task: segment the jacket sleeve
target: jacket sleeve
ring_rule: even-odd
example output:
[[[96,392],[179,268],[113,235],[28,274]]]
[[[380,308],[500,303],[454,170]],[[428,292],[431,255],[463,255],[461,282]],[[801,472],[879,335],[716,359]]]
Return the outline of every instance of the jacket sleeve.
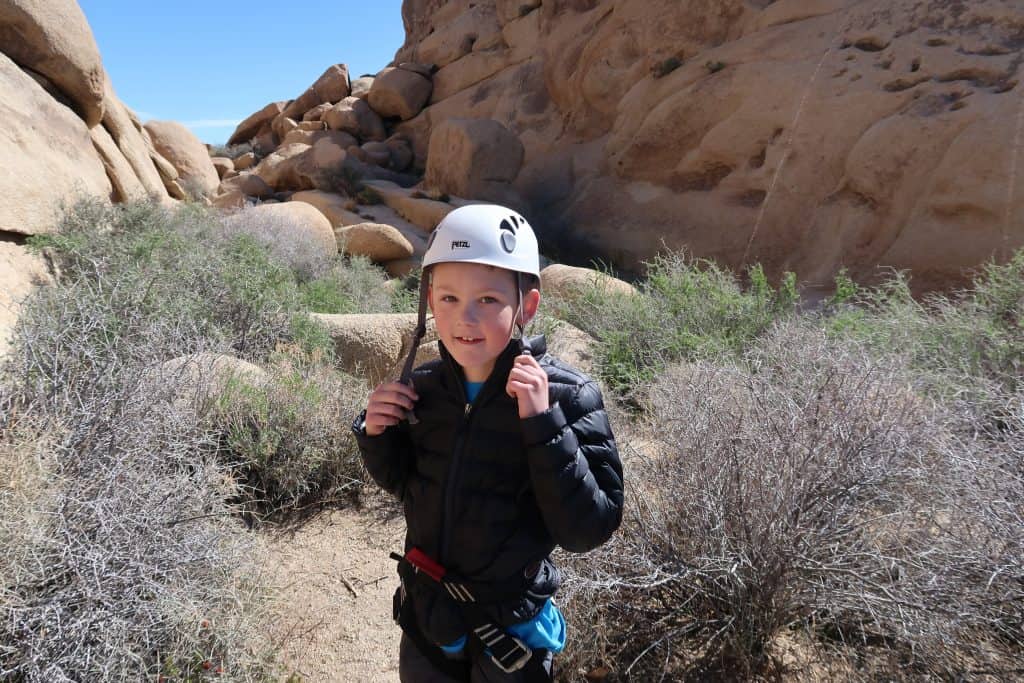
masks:
[[[403,496],[408,473],[414,457],[411,439],[403,424],[387,428],[382,434],[375,436],[368,435],[365,430],[365,409],[354,421],[352,427],[366,469],[379,486],[401,500]]]
[[[526,445],[532,486],[546,525],[557,544],[572,552],[584,552],[599,546],[609,539],[621,522],[623,501],[623,476],[621,463],[599,389],[592,380],[579,386],[571,399],[555,404],[548,410],[536,416],[524,419],[521,424]]]

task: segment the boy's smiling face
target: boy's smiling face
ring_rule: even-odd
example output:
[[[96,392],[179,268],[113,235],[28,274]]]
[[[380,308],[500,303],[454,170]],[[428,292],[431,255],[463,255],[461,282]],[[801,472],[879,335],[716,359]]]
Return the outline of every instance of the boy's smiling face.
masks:
[[[483,382],[490,374],[497,358],[506,347],[511,336],[518,302],[515,276],[511,271],[475,263],[447,262],[434,265],[431,270],[431,282],[428,299],[433,313],[438,334],[445,347],[463,369],[467,381]],[[539,303],[539,292],[534,288],[523,297],[524,323],[533,317]]]

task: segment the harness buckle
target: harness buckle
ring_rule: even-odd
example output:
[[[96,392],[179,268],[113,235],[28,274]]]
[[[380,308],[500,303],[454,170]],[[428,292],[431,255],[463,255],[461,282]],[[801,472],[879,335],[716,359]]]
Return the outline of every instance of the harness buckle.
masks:
[[[513,673],[523,668],[532,658],[533,652],[523,641],[501,630],[493,624],[488,623],[477,627],[474,630],[477,636],[488,648],[490,657],[497,667],[506,673]]]

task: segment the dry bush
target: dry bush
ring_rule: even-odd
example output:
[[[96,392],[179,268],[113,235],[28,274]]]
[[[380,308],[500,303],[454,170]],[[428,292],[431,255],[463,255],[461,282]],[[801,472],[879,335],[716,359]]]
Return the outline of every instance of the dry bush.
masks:
[[[9,491],[0,492],[0,536],[7,542],[0,585],[0,679],[26,681],[139,680],[163,673],[175,678],[199,675],[206,661],[242,680],[261,677],[268,669],[256,653],[261,646],[254,631],[260,600],[250,588],[258,582],[253,539],[243,531],[224,501],[232,491],[231,479],[211,455],[210,435],[158,397],[133,391],[81,394],[71,391],[64,397],[77,404],[74,410],[50,411],[46,433],[7,419],[0,434],[6,459],[21,473]],[[25,396],[5,389],[3,408],[7,414],[24,414]],[[38,463],[45,463],[47,484],[31,494],[19,480],[41,476]]]
[[[605,548],[584,557],[570,557],[565,594],[570,623],[594,625],[586,637],[574,639],[564,659],[570,673],[604,664],[614,670],[610,680],[757,679],[797,674],[778,646],[794,630],[805,634],[818,662],[840,662],[829,677],[882,678],[921,676],[984,678],[1012,676],[1022,653],[1021,495],[1020,435],[1004,448],[972,436],[963,416],[923,399],[910,388],[903,358],[877,359],[855,344],[832,341],[807,321],[780,326],[732,368],[702,362],[668,367],[646,396],[652,449],[627,465],[627,512],[622,529]]]
[[[275,261],[286,265],[293,271],[300,282],[313,280],[325,274],[329,269],[334,259],[324,254],[322,248],[317,243],[297,236],[304,236],[309,232],[294,220],[275,214],[246,208],[232,214],[223,222],[223,230],[227,236],[246,235],[254,239],[267,249]]]
[[[293,346],[283,348],[273,356],[267,380],[257,383],[238,377],[227,385],[206,417],[219,435],[220,458],[229,465],[245,495],[240,501],[250,514],[279,520],[300,517],[305,507],[318,508],[330,503],[357,502],[367,477],[347,417],[358,413],[369,390],[364,380],[336,371]]]

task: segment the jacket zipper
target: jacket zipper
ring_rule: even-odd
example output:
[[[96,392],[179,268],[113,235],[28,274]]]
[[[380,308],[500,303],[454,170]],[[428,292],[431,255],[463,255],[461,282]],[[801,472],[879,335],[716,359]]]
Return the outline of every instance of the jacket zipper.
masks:
[[[460,423],[457,428],[452,458],[445,479],[443,490],[443,502],[439,544],[438,548],[439,554],[438,561],[443,567],[448,565],[448,550],[451,536],[450,528],[454,515],[456,483],[464,446],[464,439],[473,405],[467,399],[465,388],[462,384],[461,375],[455,368],[451,359],[447,359],[448,363],[453,366],[454,373],[457,378],[459,396],[464,404],[464,410]]]

